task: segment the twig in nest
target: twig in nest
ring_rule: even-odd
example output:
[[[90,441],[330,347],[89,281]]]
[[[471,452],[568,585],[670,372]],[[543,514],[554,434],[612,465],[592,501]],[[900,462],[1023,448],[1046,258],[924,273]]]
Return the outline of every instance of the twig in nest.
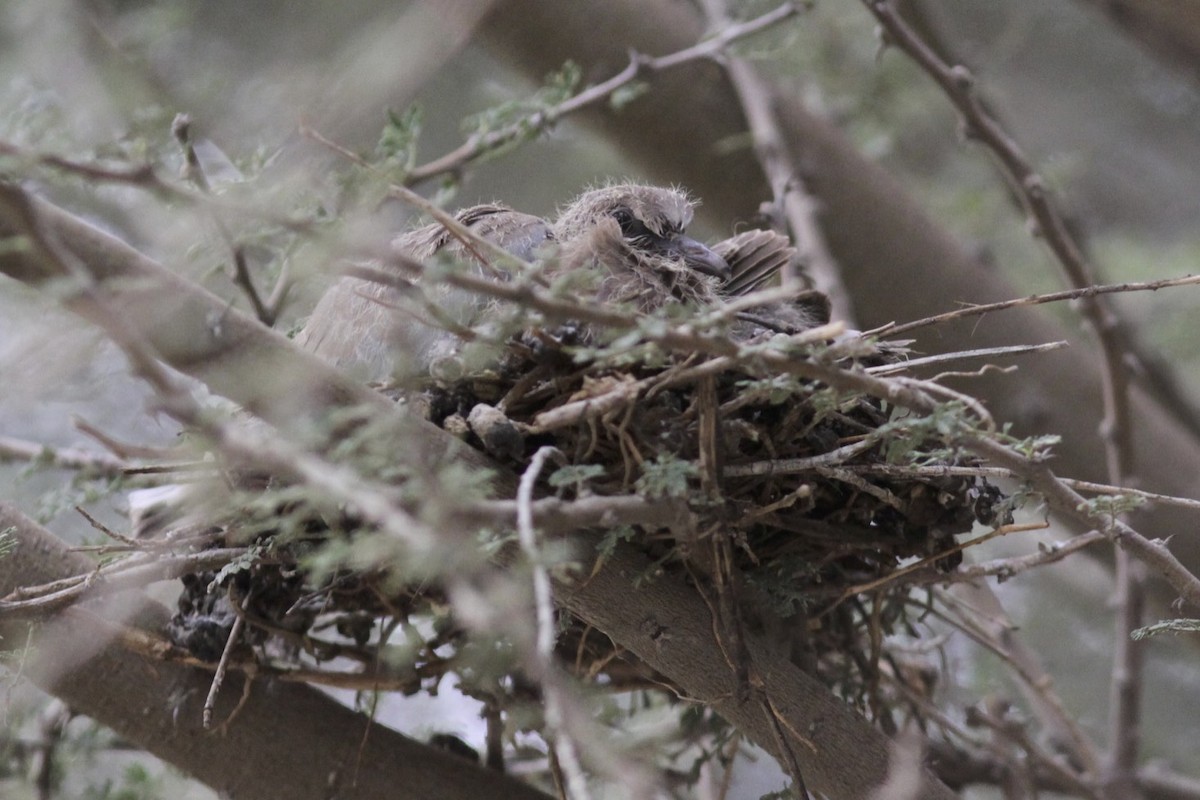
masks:
[[[902,513],[906,511],[905,502],[890,491],[882,487],[870,483],[852,472],[835,467],[826,467],[822,466],[813,468],[819,474],[843,482],[866,494],[871,496]]]
[[[1010,355],[1047,352],[1070,346],[1065,340],[1035,345],[1022,345],[985,348],[941,354],[911,359],[891,364],[868,367],[866,372],[876,375],[888,375],[909,370],[911,368],[952,361]]]
[[[811,471],[819,467],[832,467],[850,459],[875,447],[879,443],[873,438],[869,437],[860,441],[837,448],[826,453],[804,458],[790,458],[753,462],[748,464],[732,465],[725,468],[724,473],[727,477],[769,476],[800,473]]]
[[[212,680],[202,711],[202,722],[204,730],[210,730],[212,726],[212,720],[216,699],[225,677],[227,668],[234,649],[241,637],[241,633],[245,623],[242,615],[237,615],[234,621]],[[244,679],[249,683],[249,677]]]
[[[1004,525],[969,541],[961,542],[934,555],[894,571],[878,579],[846,588],[834,605],[863,592],[875,590],[890,583],[896,582],[905,576],[932,566],[938,561],[954,553],[962,551],[995,538],[1013,533],[1035,530],[1044,530],[1049,527],[1048,523],[1033,523]]]

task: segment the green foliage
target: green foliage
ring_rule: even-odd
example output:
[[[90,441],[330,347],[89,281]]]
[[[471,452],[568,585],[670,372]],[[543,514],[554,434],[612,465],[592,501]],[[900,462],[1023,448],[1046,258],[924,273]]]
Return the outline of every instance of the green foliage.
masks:
[[[812,392],[812,387],[795,376],[785,373],[758,379],[748,379],[739,381],[737,385],[747,394],[763,397],[769,404],[778,405],[798,396],[809,396]]]
[[[262,556],[266,548],[259,546],[252,546],[244,553],[223,566],[215,575],[212,582],[216,586],[220,586],[229,578],[239,573],[250,571]]]
[[[856,402],[855,398],[845,396],[837,390],[831,387],[823,387],[811,393],[807,399],[808,404],[812,407],[814,414],[814,423],[818,423],[827,418],[830,414],[843,411],[847,404]]]
[[[786,619],[806,611],[812,603],[811,587],[814,578],[820,574],[820,566],[798,555],[790,554],[774,559],[746,576],[747,583],[755,588],[768,603],[772,611],[780,617]]]
[[[37,87],[29,80],[16,79],[6,83],[0,92],[0,137],[13,142],[41,147],[54,147],[63,144],[71,127],[61,105],[60,98],[55,92]]]
[[[35,514],[35,520],[44,524],[52,520],[64,512],[73,509],[77,506],[84,506],[95,503],[110,497],[124,489],[124,482],[118,478],[94,478],[82,473],[75,473],[69,482],[43,493],[38,499],[38,507]]]
[[[501,134],[493,146],[477,160],[483,161],[506,153],[523,143],[530,140],[555,121],[554,112],[556,107],[574,95],[582,78],[581,68],[575,62],[567,61],[560,69],[547,75],[542,87],[527,99],[504,102],[466,118],[462,126],[465,133],[472,139],[481,140],[491,134]]]
[[[1061,443],[1061,436],[1053,434],[1034,436],[1015,440],[1010,445],[1022,455],[1034,461],[1045,461],[1051,457],[1051,449]]]
[[[1146,503],[1146,498],[1138,495],[1126,494],[1115,494],[1111,495],[1099,495],[1084,502],[1077,506],[1078,510],[1083,511],[1091,516],[1114,519],[1123,514],[1133,511]]]
[[[577,495],[582,489],[584,484],[591,479],[601,477],[607,473],[604,466],[596,464],[578,464],[565,466],[558,469],[549,476],[548,482],[551,487],[558,488],[570,487]]]
[[[1137,629],[1131,632],[1131,636],[1135,641],[1166,633],[1178,634],[1183,633],[1200,633],[1200,619],[1180,618],[1179,619],[1163,620],[1148,626]]]
[[[650,84],[645,81],[632,81],[624,86],[620,87],[609,96],[609,104],[612,109],[619,112],[627,105],[649,92],[650,88]]]
[[[761,795],[760,800],[788,800],[795,797],[796,793],[789,787],[781,790],[771,792]]]
[[[666,453],[660,453],[654,461],[647,461],[642,464],[642,475],[635,484],[638,493],[646,497],[686,497],[689,493],[689,481],[698,477],[698,467],[691,462]]]
[[[418,104],[414,104],[399,113],[392,109],[387,109],[387,120],[375,150],[381,161],[376,165],[383,169],[391,181],[401,184],[416,163],[417,144],[421,132],[424,116],[423,107]]]
[[[607,529],[596,548],[602,557],[606,558],[612,555],[618,545],[622,542],[631,542],[637,533],[637,529],[629,525],[618,525]]]
[[[973,429],[974,424],[965,405],[957,400],[938,405],[929,415],[916,415],[894,408],[892,420],[877,429],[874,435],[884,443],[883,453],[888,464],[904,465],[945,459],[948,452],[944,447],[932,453],[929,448],[950,443],[963,433]]]

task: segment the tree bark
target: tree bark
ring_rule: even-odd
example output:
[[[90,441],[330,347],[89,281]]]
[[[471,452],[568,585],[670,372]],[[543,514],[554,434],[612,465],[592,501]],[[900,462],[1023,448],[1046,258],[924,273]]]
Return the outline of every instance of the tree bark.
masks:
[[[760,635],[744,632],[751,665],[749,693],[743,693],[724,646],[715,639],[712,612],[694,588],[669,575],[645,581],[653,566],[648,559],[627,547],[617,549],[601,568],[579,585],[559,585],[555,597],[563,605],[628,649],[657,671],[674,679],[685,678],[680,684],[688,698],[712,708],[783,764],[790,755],[798,761],[808,789],[832,798],[868,798],[887,780],[891,765],[887,738],[859,718],[812,677],[799,669]],[[910,797],[937,800],[958,797],[927,770],[919,770]]]

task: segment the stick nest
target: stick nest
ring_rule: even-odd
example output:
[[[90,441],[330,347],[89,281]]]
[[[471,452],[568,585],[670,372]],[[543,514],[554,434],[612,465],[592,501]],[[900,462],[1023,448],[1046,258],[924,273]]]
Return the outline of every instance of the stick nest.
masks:
[[[637,494],[679,502],[680,519],[665,527],[624,526],[602,531],[601,549],[623,538],[648,553],[657,570],[681,571],[708,598],[722,636],[737,643],[743,625],[783,637],[795,660],[862,708],[879,712],[880,637],[911,628],[910,618],[922,610],[908,586],[888,578],[914,559],[947,571],[962,560],[954,538],[978,523],[997,525],[1007,513],[1007,499],[984,479],[969,474],[937,475],[928,467],[976,465],[953,447],[948,427],[935,418],[898,417],[873,397],[840,393],[813,381],[759,374],[751,357],[714,370],[702,358],[669,356],[646,344],[579,351],[564,345],[561,336],[538,335],[512,346],[498,368],[403,394],[428,419],[520,473],[538,448],[551,444],[563,454],[563,465],[541,477],[540,490],[563,499]],[[309,540],[271,549],[271,555],[224,576],[203,575],[188,583],[172,631],[174,640],[205,660],[215,660],[234,617],[226,596],[236,597],[249,621],[247,641],[260,644],[274,637],[302,645],[318,662],[353,648],[314,646],[319,631],[333,627],[366,650],[378,617],[399,621],[441,606],[436,584],[398,593],[385,574],[343,569],[314,581],[297,567]],[[576,672],[622,687],[664,680],[593,631],[571,622],[560,638],[559,651]],[[456,625],[445,619],[398,689],[430,688],[445,669],[455,669]],[[856,370],[900,359],[901,355],[862,342],[839,362]],[[329,537],[329,528],[353,529],[353,519],[330,525],[327,514],[320,525],[308,524],[314,538]],[[797,357],[835,359],[834,350],[820,343]]]

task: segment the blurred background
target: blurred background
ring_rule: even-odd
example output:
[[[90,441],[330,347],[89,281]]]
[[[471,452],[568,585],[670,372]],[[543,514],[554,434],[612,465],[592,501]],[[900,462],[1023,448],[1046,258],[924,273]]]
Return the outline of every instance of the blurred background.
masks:
[[[512,54],[522,40],[507,31],[554,22],[544,3],[423,3],[196,0],[161,2],[3,0],[0,4],[0,140],[37,152],[87,160],[159,164],[164,175],[178,174],[182,160],[169,130],[177,113],[189,114],[207,171],[217,184],[246,185],[284,212],[340,214],[346,197],[342,158],[301,133],[304,125],[354,151],[373,153],[391,111],[421,109],[417,164],[454,150],[473,131],[526,110],[548,71]],[[1194,272],[1200,245],[1200,90],[1193,79],[1088,2],[906,2],[909,17],[937,51],[972,68],[984,97],[1058,195],[1104,282],[1151,280]],[[900,53],[882,48],[874,21],[860,4],[822,1],[796,19],[742,44],[739,51],[775,81],[779,93],[827,123],[912,197],[914,219],[933,219],[985,273],[1003,278],[1017,296],[1063,288],[1062,278],[985,151],[962,139],[955,114],[940,91]],[[619,177],[690,186],[702,199],[696,238],[713,239],[755,222],[756,207],[703,193],[719,180],[769,201],[762,175],[744,172],[749,137],[733,135],[693,153],[694,142],[660,140],[632,147],[659,98],[652,83],[630,106],[560,121],[546,134],[464,171],[456,180],[417,187],[452,208],[496,199],[547,216],[589,184]],[[96,446],[71,423],[77,417],[127,443],[168,445],[179,431],[158,417],[121,357],[92,329],[56,306],[54,298],[4,278],[0,280],[0,435],[56,446]],[[1108,570],[1102,560],[1074,559],[999,587],[1008,610],[1047,667],[1077,718],[1102,740],[1111,645]],[[226,249],[205,220],[135,187],[29,176],[20,158],[4,157],[0,170],[25,176],[33,186],[235,303],[242,301],[228,274]],[[1165,378],[1174,382],[1182,428],[1194,430],[1200,375],[1195,288],[1120,296],[1118,306]],[[1195,758],[1195,648],[1167,638],[1152,643],[1144,737],[1145,755],[1200,774]],[[0,494],[72,541],[98,536],[71,508],[78,503],[119,530],[127,514],[125,495],[96,482],[22,464],[2,464]],[[884,263],[890,243],[877,241],[870,280],[846,279],[862,327],[910,318],[911,308],[896,300],[913,293],[945,311],[966,298]],[[320,248],[287,244],[265,231],[254,254],[264,288],[286,261],[297,282],[278,327],[294,329],[332,277]],[[125,771],[144,757],[89,759],[105,741],[98,733],[79,736],[79,753],[62,796],[81,796],[105,783],[158,797],[164,778]],[[422,734],[436,715],[478,747],[474,708],[450,705],[390,716],[393,723]],[[966,647],[951,647],[952,676],[969,698],[1002,672],[990,659]],[[597,38],[617,54],[630,45],[616,5],[570,4]],[[381,201],[344,224],[397,233],[412,222],[409,209]],[[9,732],[37,732],[43,703],[21,693],[8,703]],[[576,56],[586,86],[623,68],[619,55],[601,59]],[[690,152],[713,181],[702,187],[671,164],[677,151]],[[0,777],[5,797],[36,797],[26,774]],[[1078,334],[1078,317],[1064,304],[1040,312]],[[979,558],[1031,550],[1029,540],[1003,543]],[[1037,387],[1066,405],[1080,386]],[[731,9],[743,19],[772,7],[754,1]],[[879,237],[868,216],[853,222],[861,239]],[[697,17],[688,3],[672,2],[667,12]]]

